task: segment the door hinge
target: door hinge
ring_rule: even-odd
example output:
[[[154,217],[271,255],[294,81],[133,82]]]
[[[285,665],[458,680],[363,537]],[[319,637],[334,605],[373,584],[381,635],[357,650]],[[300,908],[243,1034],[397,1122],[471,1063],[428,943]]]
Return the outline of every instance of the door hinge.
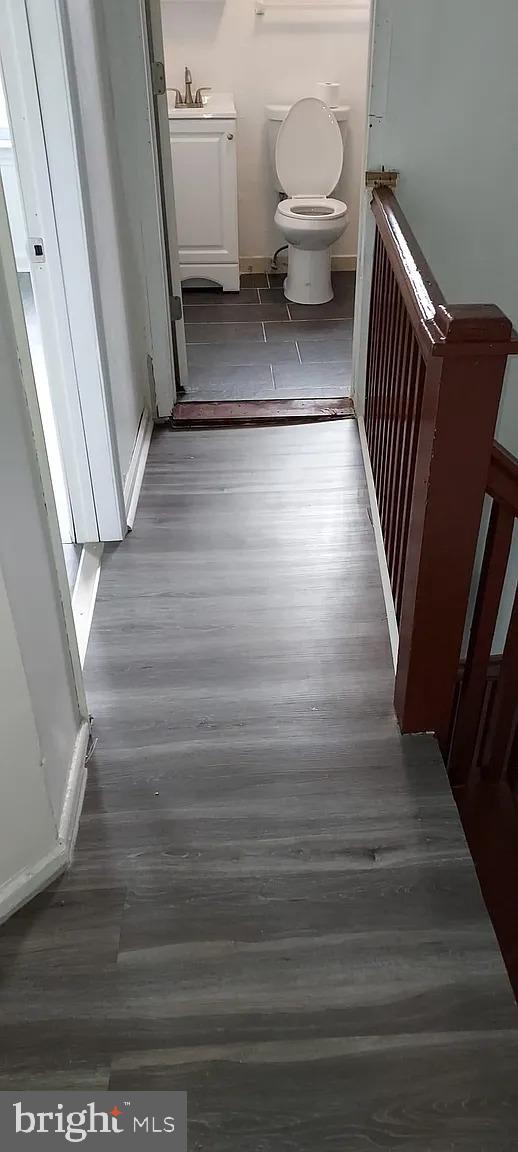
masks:
[[[182,305],[182,300],[180,296],[171,295],[170,298],[170,307],[171,319],[174,321],[180,320],[183,314]]]
[[[399,172],[394,170],[386,170],[382,168],[378,170],[367,170],[365,176],[366,188],[373,188],[381,186],[387,186],[393,188],[397,186]]]
[[[152,81],[153,95],[164,95],[166,92],[166,80],[164,63],[160,61],[153,61],[151,65]]]

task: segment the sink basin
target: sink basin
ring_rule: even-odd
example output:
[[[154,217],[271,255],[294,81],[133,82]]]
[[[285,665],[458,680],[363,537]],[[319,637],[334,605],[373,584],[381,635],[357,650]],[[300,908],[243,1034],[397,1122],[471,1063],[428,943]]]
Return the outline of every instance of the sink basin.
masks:
[[[168,90],[168,113],[169,119],[190,119],[194,120],[205,119],[235,119],[236,114],[233,93],[225,93],[209,92],[203,96],[203,107],[174,106],[175,92]]]

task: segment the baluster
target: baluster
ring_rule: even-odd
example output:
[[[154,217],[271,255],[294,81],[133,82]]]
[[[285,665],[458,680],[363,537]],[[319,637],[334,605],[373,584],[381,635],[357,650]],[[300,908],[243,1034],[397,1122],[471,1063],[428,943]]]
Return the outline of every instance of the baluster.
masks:
[[[401,507],[400,532],[397,560],[394,579],[393,590],[397,620],[400,621],[405,570],[416,465],[417,452],[426,366],[420,355],[416,344],[415,353],[415,374],[411,392],[406,451],[404,463],[403,496]]]
[[[401,363],[405,310],[402,297],[398,288],[395,316],[395,326],[392,343],[393,347],[389,368],[389,386],[390,390],[388,416],[388,421],[384,467],[384,478],[380,511],[380,516],[385,544],[387,546],[389,523],[388,513],[390,501],[390,491],[394,460],[395,433],[397,421],[397,415],[401,393]]]
[[[386,547],[387,559],[392,585],[394,584],[394,554],[401,488],[403,451],[405,432],[405,424],[408,408],[409,373],[412,355],[412,330],[407,311],[404,312],[404,326],[403,345],[401,363],[401,378],[396,416],[396,423],[392,472],[390,484],[390,499],[388,513],[388,535],[386,541]]]
[[[377,493],[379,480],[379,459],[383,437],[384,383],[384,367],[387,354],[389,337],[387,313],[391,287],[391,270],[387,254],[384,248],[383,253],[383,265],[380,300],[380,340],[376,364],[376,388],[375,399],[373,449],[371,460]]]
[[[517,589],[503,653],[496,691],[491,729],[491,739],[487,775],[494,781],[498,781],[507,771],[512,746],[515,738],[518,719],[518,589]]]
[[[387,283],[387,298],[384,311],[384,342],[383,353],[380,368],[380,381],[378,417],[378,436],[376,449],[374,473],[376,478],[376,488],[379,506],[381,502],[383,477],[382,468],[386,444],[388,400],[390,391],[389,366],[392,347],[394,323],[394,314],[397,292],[397,284],[388,260]]]
[[[459,784],[466,780],[474,759],[480,728],[483,704],[487,686],[487,676],[491,650],[512,540],[514,517],[508,508],[493,501],[477,593],[459,702],[448,762],[448,769],[452,783]]]
[[[371,291],[371,308],[369,324],[369,342],[367,364],[367,382],[365,424],[368,443],[371,451],[373,433],[373,413],[375,394],[376,380],[375,376],[380,336],[381,318],[380,298],[383,257],[383,251],[379,232],[376,228],[373,262],[373,275]]]

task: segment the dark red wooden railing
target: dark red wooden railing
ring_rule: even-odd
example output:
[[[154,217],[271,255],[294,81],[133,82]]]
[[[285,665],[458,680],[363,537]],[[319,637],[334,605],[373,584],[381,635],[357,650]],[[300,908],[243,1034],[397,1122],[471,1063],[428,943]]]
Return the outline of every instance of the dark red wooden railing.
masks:
[[[466,656],[459,678],[459,690],[446,752],[450,777],[454,785],[466,783],[473,769],[480,769],[484,779],[498,784],[505,776],[514,787],[518,768],[518,592],[515,575],[509,568],[514,529],[518,516],[518,460],[495,442],[491,458],[486,490],[492,502]],[[507,582],[512,601],[512,608],[502,651],[494,651],[496,630],[504,587]]]
[[[458,683],[459,661],[496,420],[508,355],[518,352],[518,342],[508,318],[496,306],[448,306],[392,192],[385,186],[374,191],[372,206],[376,224],[365,403],[365,427],[399,634],[394,706],[403,732],[435,731],[446,748]]]

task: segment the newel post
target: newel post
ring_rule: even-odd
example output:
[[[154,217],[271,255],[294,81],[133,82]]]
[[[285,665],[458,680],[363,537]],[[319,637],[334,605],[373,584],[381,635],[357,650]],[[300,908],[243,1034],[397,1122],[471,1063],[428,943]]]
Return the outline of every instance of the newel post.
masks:
[[[402,732],[436,731],[441,742],[445,742],[452,710],[474,560],[496,421],[512,331],[511,323],[497,307],[477,306],[438,308],[434,324],[439,336],[433,342],[427,362],[403,590],[394,704]]]

